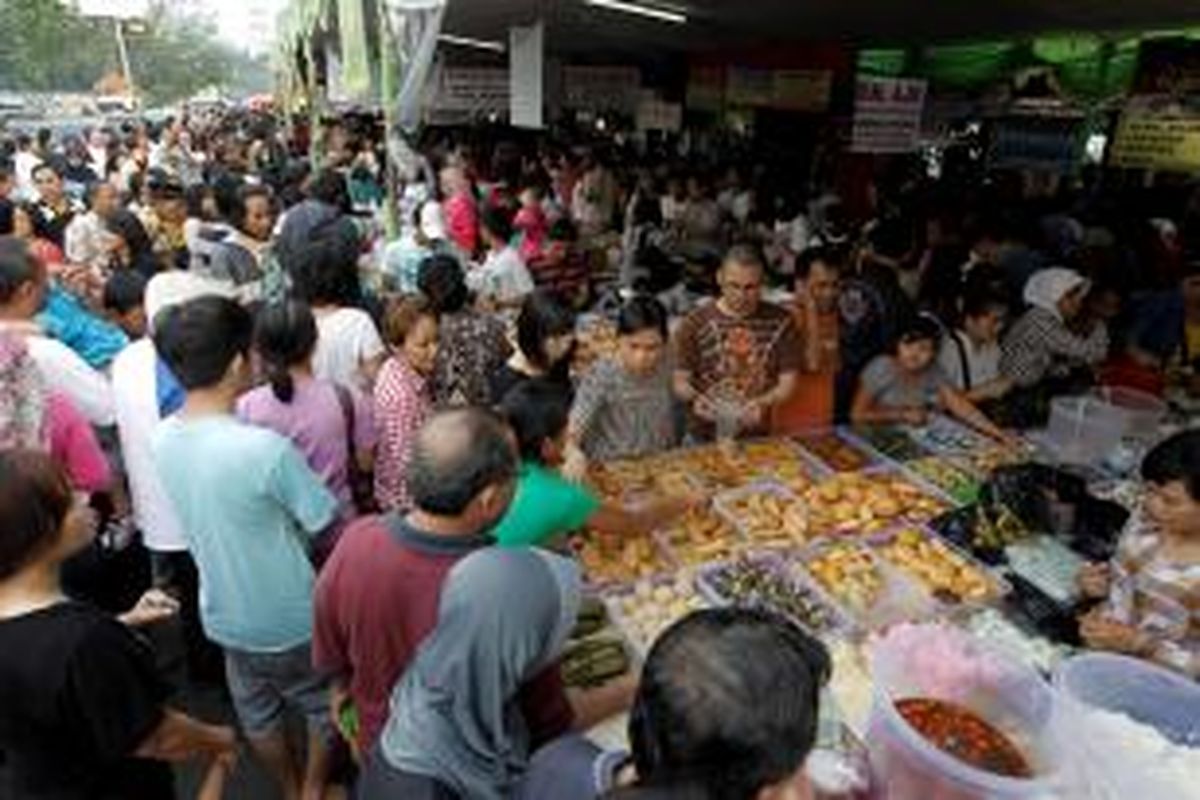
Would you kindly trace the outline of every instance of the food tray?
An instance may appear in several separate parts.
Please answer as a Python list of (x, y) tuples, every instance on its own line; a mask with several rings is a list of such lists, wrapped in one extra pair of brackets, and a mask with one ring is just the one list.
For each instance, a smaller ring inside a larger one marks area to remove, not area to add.
[[(762, 481), (719, 495), (714, 501), (714, 507), (719, 514), (737, 529), (743, 538), (751, 547), (773, 549), (781, 548), (788, 549), (802, 546), (808, 541), (810, 530), (807, 509), (794, 493), (777, 483)], [(761, 509), (747, 508), (749, 504), (761, 503)]]
[[(821, 638), (848, 638), (854, 634), (855, 628), (851, 618), (837, 603), (832, 600), (804, 573), (791, 574), (782, 560), (775, 556), (759, 554), (741, 559), (706, 566), (697, 572), (696, 585), (701, 594), (715, 607), (732, 606), (762, 608), (787, 616), (802, 627)], [(731, 571), (738, 571), (752, 579), (743, 579), (747, 586), (745, 594), (738, 595), (725, 584)], [(775, 596), (775, 592), (782, 592), (803, 602), (803, 610)]]
[(1043, 535), (1006, 546), (1005, 552), (1011, 572), (1021, 577), (1059, 604), (1064, 606), (1073, 604), (1079, 597), (1077, 578), (1085, 560), (1066, 545), (1052, 537)]
[[(826, 542), (810, 548), (790, 562), (791, 573), (804, 575), (853, 619), (859, 627), (868, 630), (879, 630), (900, 622), (923, 620), (935, 616), (940, 609), (931, 596), (915, 581), (878, 557), (866, 544), (857, 542)], [(835, 568), (828, 560), (844, 557), (846, 565), (861, 564), (878, 579), (878, 587), (869, 598), (856, 601), (846, 582), (846, 574), (851, 568)]]
[(838, 428), (806, 432), (793, 437), (802, 449), (802, 453), (819, 472), (820, 476), (842, 473), (854, 472), (879, 464), (880, 460), (874, 452), (864, 447), (842, 429)]
[(893, 466), (878, 466), (856, 473), (842, 473), (822, 481), (800, 497), (808, 507), (810, 539), (876, 534), (901, 521), (924, 523), (948, 510), (950, 504), (936, 492), (916, 482)]
[(601, 535), (589, 530), (570, 539), (572, 549), (583, 570), (587, 585), (593, 588), (601, 589), (623, 585), (673, 572), (678, 567), (653, 536), (643, 536)]
[(661, 633), (680, 618), (709, 605), (705, 597), (696, 590), (693, 574), (688, 570), (683, 570), (673, 576), (662, 576), (607, 591), (601, 597), (613, 624), (621, 633), (639, 660), (644, 660), (650, 648)]
[(843, 434), (864, 449), (876, 454), (880, 460), (901, 463), (927, 457), (932, 452), (917, 443), (907, 429), (897, 426), (877, 425), (879, 426), (858, 426), (844, 429)]
[(956, 506), (969, 505), (977, 500), (982, 486), (975, 474), (966, 470), (949, 457), (930, 456), (904, 463), (902, 468), (914, 482), (930, 490)]
[(995, 442), (982, 434), (976, 432), (943, 415), (932, 415), (925, 426), (910, 428), (910, 436), (922, 447), (935, 454), (952, 455), (995, 446)]
[[(870, 545), (880, 559), (919, 584), (941, 604), (949, 608), (976, 607), (996, 603), (1011, 591), (1009, 584), (975, 559), (922, 526), (904, 525), (893, 529), (870, 541)], [(892, 546), (902, 537), (913, 538), (913, 544), (906, 548), (911, 568), (892, 556)], [(937, 562), (939, 558), (944, 566), (939, 570)]]
[(672, 453), (647, 458), (618, 460), (594, 465), (589, 468), (588, 484), (598, 496), (617, 502), (636, 502), (649, 496), (660, 495), (684, 495), (700, 491), (704, 488), (694, 477), (670, 464)]
[(804, 490), (816, 480), (819, 472), (823, 474), (803, 453), (798, 445), (785, 438), (748, 440), (738, 444), (736, 460), (743, 466), (746, 475), (753, 480), (769, 480), (784, 486), (795, 492)]
[(674, 562), (686, 567), (717, 561), (723, 561), (738, 555), (746, 548), (746, 541), (733, 523), (710, 508), (691, 510), (683, 517), (654, 532), (654, 536)]

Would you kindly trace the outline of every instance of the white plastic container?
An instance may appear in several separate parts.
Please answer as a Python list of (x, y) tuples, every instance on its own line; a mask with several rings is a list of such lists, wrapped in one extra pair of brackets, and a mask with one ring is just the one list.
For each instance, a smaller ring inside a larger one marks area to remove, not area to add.
[[(876, 644), (871, 657), (875, 696), (867, 740), (877, 798), (883, 800), (1039, 800), (1057, 797), (1062, 777), (1060, 744), (1055, 740), (1054, 718), (1055, 694), (1035, 670), (961, 630), (943, 625), (921, 625), (896, 628)], [(1030, 761), (1035, 777), (1027, 779), (1008, 777), (980, 770), (936, 747), (905, 721), (894, 704), (906, 698), (926, 698), (945, 701), (967, 709), (1006, 735)]]
[(1099, 464), (1112, 452), (1121, 440), (1124, 432), (1124, 420), (1114, 410), (1114, 406), (1097, 397), (1086, 396), (1059, 397), (1051, 400), (1051, 413), (1044, 441), (1050, 451), (1050, 455), (1059, 462), (1080, 465)]
[(1107, 411), (1116, 421), (1120, 428), (1122, 437), (1144, 440), (1154, 439), (1158, 436), (1160, 423), (1167, 411), (1167, 404), (1159, 398), (1144, 392), (1124, 387), (1103, 387), (1092, 391), (1091, 396), (1109, 406)]

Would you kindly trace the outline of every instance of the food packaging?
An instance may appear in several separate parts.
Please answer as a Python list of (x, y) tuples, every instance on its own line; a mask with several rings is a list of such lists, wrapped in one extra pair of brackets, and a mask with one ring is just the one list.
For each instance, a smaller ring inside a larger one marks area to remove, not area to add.
[[(828, 597), (863, 630), (881, 630), (896, 623), (928, 619), (938, 610), (932, 596), (917, 583), (878, 557), (864, 542), (826, 542), (809, 547), (788, 563), (791, 574), (809, 581)], [(873, 587), (866, 585), (873, 581)]]

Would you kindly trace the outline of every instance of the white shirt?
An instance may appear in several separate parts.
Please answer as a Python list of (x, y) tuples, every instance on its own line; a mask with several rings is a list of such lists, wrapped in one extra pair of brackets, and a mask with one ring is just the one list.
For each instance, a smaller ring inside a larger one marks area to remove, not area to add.
[(526, 266), (517, 251), (509, 245), (501, 250), (489, 252), (482, 266), (471, 271), (467, 277), (468, 287), (474, 292), (494, 298), (503, 303), (515, 303), (534, 291), (535, 286)]
[(28, 336), (26, 342), (30, 353), (48, 387), (68, 397), (93, 426), (104, 427), (112, 426), (115, 422), (111, 385), (104, 374), (92, 368), (74, 351), (57, 340), (42, 336)]
[[(961, 390), (967, 390), (966, 381), (963, 369), (962, 355), (965, 355), (970, 375), (970, 389), (974, 389), (996, 380), (1000, 374), (1000, 366), (1001, 349), (998, 342), (987, 343), (977, 348), (969, 337), (961, 331), (952, 331), (943, 341), (938, 360), (943, 371), (955, 387)], [(962, 345), (962, 351), (950, 337), (955, 337)]]
[(144, 338), (130, 344), (117, 355), (111, 367), (113, 400), (123, 459), (130, 487), (134, 518), (148, 549), (157, 552), (178, 552), (188, 549), (174, 508), (162, 485), (154, 462), (152, 444), (153, 434), (160, 421), (157, 393), (156, 352), (150, 339)]
[(23, 151), (17, 153), (14, 157), (13, 162), (16, 181), (16, 193), (18, 199), (33, 201), (37, 199), (37, 191), (32, 179), (32, 172), (41, 162), (40, 158), (31, 152)]
[(361, 367), (363, 363), (376, 358), (385, 352), (385, 347), (373, 320), (365, 311), (355, 308), (339, 308), (330, 312), (315, 311), (319, 337), (313, 357), (313, 370), (317, 378), (332, 381), (357, 391), (365, 391), (370, 388)]

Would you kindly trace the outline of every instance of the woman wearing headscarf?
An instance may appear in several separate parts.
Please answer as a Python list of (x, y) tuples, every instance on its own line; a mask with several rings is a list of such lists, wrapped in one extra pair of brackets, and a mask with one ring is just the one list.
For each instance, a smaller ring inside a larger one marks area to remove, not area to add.
[(389, 718), (360, 790), (360, 800), (509, 800), (542, 800), (596, 797), (608, 787), (596, 784), (605, 771), (600, 751), (577, 736), (565, 736), (532, 753), (529, 733), (516, 696), (522, 683), (558, 656), (575, 623), (580, 599), (580, 575), (574, 562), (536, 549), (504, 550), (489, 548), (468, 556), (451, 570), (442, 592), (437, 625), (393, 691)]
[(1083, 305), (1091, 283), (1077, 272), (1062, 267), (1053, 267), (1035, 273), (1026, 284), (1023, 297), (1030, 307), (1014, 325), (1003, 341), (1000, 367), (1002, 375), (1013, 382), (1015, 389), (1010, 406), (1016, 424), (1037, 424), (1044, 421), (1050, 396), (1072, 392), (1092, 382), (1091, 369), (1106, 358), (1109, 345), (1108, 331), (1103, 322), (1085, 315)]

